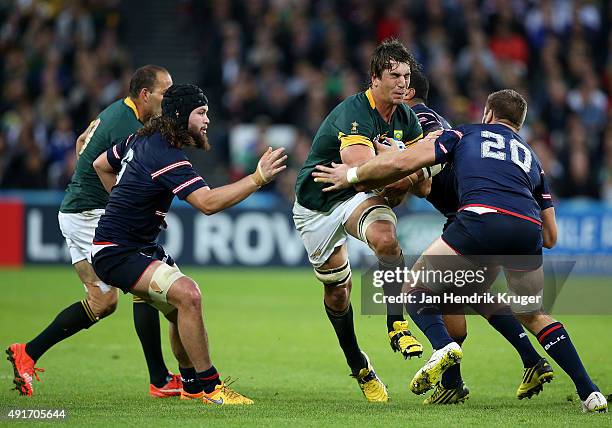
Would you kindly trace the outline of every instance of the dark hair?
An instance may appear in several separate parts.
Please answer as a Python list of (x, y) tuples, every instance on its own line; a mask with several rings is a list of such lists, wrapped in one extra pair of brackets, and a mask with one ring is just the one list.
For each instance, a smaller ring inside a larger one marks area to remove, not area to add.
[(381, 78), (384, 71), (391, 69), (391, 61), (394, 61), (398, 63), (409, 63), (411, 70), (415, 68), (416, 62), (413, 56), (408, 51), (404, 45), (396, 39), (387, 39), (380, 43), (376, 48), (372, 56), (370, 66), (370, 77), (373, 76), (377, 78)]
[(186, 128), (181, 128), (176, 121), (170, 118), (162, 116), (158, 116), (153, 118), (142, 128), (137, 131), (137, 136), (149, 136), (159, 132), (166, 141), (172, 146), (181, 149), (184, 147), (196, 147), (197, 145), (195, 140)]
[(521, 128), (525, 118), (527, 110), (527, 102), (519, 93), (511, 89), (504, 89), (490, 94), (488, 97), (485, 105), (488, 110), (491, 110), (497, 119), (507, 121), (511, 125), (517, 128)]
[(426, 103), (427, 103), (429, 87), (429, 82), (423, 71), (420, 66), (413, 69), (411, 73), (410, 79), (410, 83), (409, 88), (414, 89), (415, 93), (413, 98), (417, 98), (421, 99)]
[(129, 96), (134, 99), (137, 98), (141, 90), (145, 88), (153, 90), (157, 82), (157, 74), (161, 72), (169, 73), (166, 69), (160, 66), (150, 64), (139, 68), (135, 71), (131, 78), (129, 88)]

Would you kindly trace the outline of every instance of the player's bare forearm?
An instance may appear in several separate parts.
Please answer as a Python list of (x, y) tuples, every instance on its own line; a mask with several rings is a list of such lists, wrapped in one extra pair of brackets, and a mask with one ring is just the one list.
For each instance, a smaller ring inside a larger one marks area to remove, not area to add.
[(207, 215), (211, 215), (233, 206), (239, 203), (258, 190), (259, 186), (255, 182), (251, 176), (247, 176), (236, 182), (227, 185), (212, 189), (207, 187), (199, 189), (193, 192), (186, 198), (187, 202), (202, 212)]
[(385, 185), (390, 184), (398, 180), (411, 175), (424, 166), (431, 166), (435, 161), (435, 154), (432, 142), (422, 141), (401, 152), (391, 152), (383, 153), (371, 160), (360, 166), (357, 171), (359, 182), (367, 183), (374, 182), (379, 185)]
[(117, 180), (117, 173), (113, 168), (108, 161), (106, 152), (101, 153), (93, 163), (93, 166), (101, 182), (108, 193), (110, 193)]
[(284, 148), (281, 147), (273, 151), (270, 147), (262, 156), (254, 173), (236, 182), (213, 189), (206, 187), (198, 189), (187, 196), (186, 200), (193, 206), (205, 214), (210, 215), (216, 213), (233, 206), (245, 199), (264, 185), (275, 179), (278, 174), (286, 168), (285, 162), (288, 156), (284, 154)]
[(542, 224), (543, 242), (543, 246), (546, 248), (553, 248), (556, 243), (557, 239), (557, 228), (554, 207), (551, 207), (541, 211)]

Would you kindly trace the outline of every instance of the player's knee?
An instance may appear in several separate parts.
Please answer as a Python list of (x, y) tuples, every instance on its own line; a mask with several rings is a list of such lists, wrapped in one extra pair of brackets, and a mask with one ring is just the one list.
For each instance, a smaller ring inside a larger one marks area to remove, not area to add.
[(379, 258), (383, 258), (398, 257), (401, 251), (401, 249), (394, 233), (386, 233), (384, 234), (378, 234), (375, 239), (374, 239), (369, 242), (371, 247), (377, 256)]
[(201, 293), (199, 287), (193, 280), (187, 277), (182, 277), (173, 284), (175, 300), (178, 307), (182, 310), (194, 310), (201, 311)]
[[(395, 226), (397, 223), (397, 218), (391, 208), (385, 205), (375, 205), (367, 208), (363, 211), (358, 221), (357, 231), (359, 239), (371, 246), (375, 245), (373, 241), (379, 241), (383, 242), (385, 237), (393, 240), (397, 244), (395, 233)], [(377, 250), (373, 247), (375, 251)]]
[(90, 283), (86, 283), (88, 290), (88, 296), (87, 301), (96, 319), (101, 319), (110, 315), (116, 310), (118, 303), (118, 298), (116, 290), (100, 281)]

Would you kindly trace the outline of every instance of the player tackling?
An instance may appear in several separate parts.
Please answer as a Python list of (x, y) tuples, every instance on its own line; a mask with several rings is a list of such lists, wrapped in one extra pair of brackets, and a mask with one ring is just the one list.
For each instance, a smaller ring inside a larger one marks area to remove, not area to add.
[[(353, 183), (374, 181), (378, 184), (393, 182), (425, 166), (446, 162), (453, 162), (457, 182), (460, 206), (455, 220), (425, 252), (423, 256), (434, 255), (456, 256), (509, 255), (529, 256), (514, 260), (504, 259), (502, 263), (510, 290), (518, 295), (533, 295), (533, 286), (541, 286), (542, 278), (541, 260), (543, 241), (553, 241), (556, 230), (554, 210), (546, 179), (537, 156), (518, 134), (526, 115), (527, 103), (521, 95), (512, 90), (502, 90), (489, 95), (485, 107), (482, 124), (464, 125), (449, 131), (439, 131), (405, 151), (384, 153), (358, 167), (350, 167), (346, 165), (318, 166), (313, 175), (318, 182), (333, 183), (325, 191), (349, 188)], [(542, 314), (538, 306), (528, 308), (512, 307), (515, 314), (535, 335), (548, 354), (570, 377), (574, 383), (585, 412), (607, 412), (607, 401), (588, 375), (564, 326), (548, 315)], [(423, 368), (418, 371), (411, 383), (412, 392), (422, 393), (431, 388), (443, 371), (461, 359), (462, 351), (449, 335), (439, 313), (423, 311), (423, 306), (405, 305), (411, 317), (428, 338), (436, 351)], [(425, 288), (415, 288), (410, 292), (420, 295), (429, 293)]]

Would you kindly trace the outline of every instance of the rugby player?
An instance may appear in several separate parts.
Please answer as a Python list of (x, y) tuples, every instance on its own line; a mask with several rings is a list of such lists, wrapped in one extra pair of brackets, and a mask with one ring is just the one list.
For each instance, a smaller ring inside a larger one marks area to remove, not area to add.
[[(99, 155), (140, 128), (151, 118), (161, 113), (161, 100), (164, 92), (173, 82), (167, 70), (155, 65), (146, 65), (136, 70), (131, 78), (128, 96), (115, 102), (102, 111), (77, 140), (76, 148), (78, 159), (75, 171), (68, 186), (58, 214), (59, 225), (70, 252), (72, 263), (85, 288), (86, 298), (66, 308), (37, 336), (29, 342), (12, 344), (6, 351), (14, 369), (16, 389), (23, 395), (32, 396), (32, 380), (34, 376), (38, 379), (37, 371), (43, 370), (33, 367), (43, 354), (54, 345), (83, 329), (87, 329), (116, 310), (117, 302), (117, 291), (98, 279), (87, 258), (90, 251), (95, 229), (108, 200), (108, 195), (93, 168), (92, 163)], [(180, 395), (181, 381), (179, 375), (174, 375), (168, 371), (162, 355), (158, 311), (140, 299), (135, 298), (133, 306), (134, 325), (144, 352), (150, 379), (149, 393), (156, 398)]]
[[(355, 334), (350, 296), (352, 286), (346, 239), (350, 235), (368, 244), (378, 258), (380, 268), (393, 270), (397, 267), (404, 267), (404, 260), (396, 235), (396, 217), (384, 198), (372, 192), (359, 192), (352, 188), (336, 193), (322, 193), (323, 185), (313, 182), (311, 175), (316, 165), (322, 163), (343, 162), (349, 165), (358, 165), (375, 156), (375, 143), (390, 137), (409, 145), (422, 138), (422, 130), (415, 115), (403, 102), (409, 82), (413, 58), (402, 44), (396, 40), (387, 40), (377, 47), (371, 59), (369, 88), (344, 100), (325, 118), (316, 134), (309, 154), (296, 180), (296, 200), (293, 210), (294, 222), (304, 244), (317, 279), (323, 283), (325, 311), (333, 327), (351, 372), (368, 401), (388, 401), (387, 389), (375, 372), (366, 354), (360, 350)], [(422, 355), (422, 345), (412, 336), (404, 319), (402, 304), (387, 304), (387, 330), (392, 348), (407, 357)], [(402, 284), (388, 284), (384, 294), (399, 294)], [(415, 173), (413, 179), (418, 181)]]
[(173, 351), (178, 361), (183, 383), (180, 399), (197, 399), (206, 404), (226, 405), (254, 403), (221, 381), (209, 355), (207, 333), (203, 323), (200, 289), (196, 283), (180, 271), (172, 259), (156, 241), (161, 229), (165, 227), (164, 218), (175, 196), (186, 201), (205, 214), (210, 215), (235, 205), (275, 178), (285, 167), (286, 156), (281, 148), (274, 151), (270, 148), (261, 158), (254, 173), (234, 183), (214, 189), (209, 188), (203, 178), (195, 172), (182, 148), (191, 147), (210, 150), (206, 131), (209, 124), (207, 99), (201, 89), (194, 85), (174, 85), (167, 90), (162, 101), (162, 114), (123, 142), (109, 149), (95, 160), (94, 167), (106, 189), (112, 191), (105, 211), (98, 224), (92, 246), (92, 264), (97, 275), (107, 284), (138, 296), (151, 303), (163, 313), (170, 322), (170, 334)]
[[(372, 180), (378, 184), (397, 180), (425, 166), (448, 161), (454, 163), (460, 204), (455, 220), (423, 254), (428, 255), (521, 255), (530, 257), (513, 260), (506, 258), (501, 260), (511, 293), (520, 296), (533, 294), (534, 290), (541, 292), (543, 277), (541, 265), (542, 246), (552, 247), (556, 240), (556, 227), (554, 211), (546, 178), (536, 155), (518, 134), (526, 114), (527, 104), (523, 97), (515, 91), (507, 89), (490, 94), (485, 105), (482, 124), (464, 125), (449, 131), (437, 131), (409, 150), (403, 152), (382, 154), (357, 168), (344, 165), (317, 166), (318, 171), (313, 174), (319, 182), (333, 183), (325, 191), (347, 188), (356, 182)], [(536, 337), (547, 353), (570, 377), (573, 381), (585, 412), (607, 412), (607, 401), (589, 377), (563, 324), (540, 312), (541, 304), (513, 306), (513, 312)], [(438, 311), (418, 311), (423, 308), (408, 304), (407, 309), (415, 322), (426, 335), (436, 350), (428, 362), (417, 372), (410, 385), (414, 393), (422, 393), (431, 388), (443, 371), (461, 359), (462, 353), (460, 346), (449, 336)], [(427, 291), (422, 288), (412, 290), (418, 301)]]
[[(492, 326), (510, 342), (519, 354), (524, 367), (523, 377), (516, 394), (518, 399), (529, 398), (542, 391), (544, 383), (550, 382), (554, 378), (553, 370), (546, 360), (540, 356), (531, 344), (521, 325), (506, 305), (489, 305), (485, 307), (476, 304), (474, 308), (483, 315)], [(425, 136), (434, 131), (444, 129), (448, 130), (452, 128), (446, 119), (426, 105), (429, 91), (429, 81), (420, 67), (412, 71), (410, 85), (407, 93), (406, 102), (417, 115)], [(460, 206), (456, 188), (456, 181), (453, 169), (454, 165), (450, 163), (445, 166), (442, 171), (431, 179), (432, 183), (426, 198), (447, 219), (443, 231), (452, 223)], [(459, 362), (444, 372), (432, 395), (425, 400), (423, 404), (451, 404), (465, 401), (469, 396), (469, 390), (462, 380)], [(461, 346), (467, 337), (467, 326), (464, 314), (451, 314), (452, 309), (443, 315), (444, 322), (453, 340)], [(499, 269), (490, 269), (487, 280), (492, 282), (499, 273)]]

